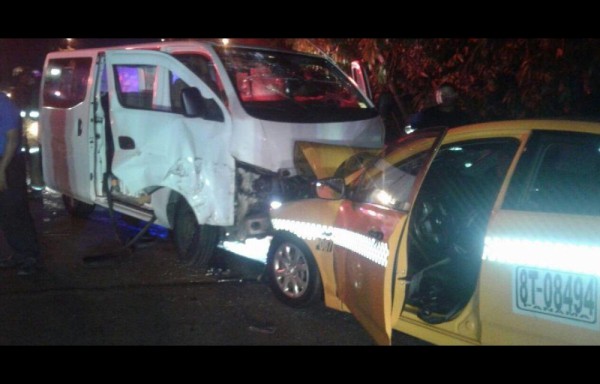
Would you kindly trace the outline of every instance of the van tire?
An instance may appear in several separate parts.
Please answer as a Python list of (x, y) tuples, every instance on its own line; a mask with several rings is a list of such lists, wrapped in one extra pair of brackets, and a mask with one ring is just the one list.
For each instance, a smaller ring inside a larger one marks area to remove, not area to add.
[(195, 214), (185, 199), (181, 199), (177, 204), (175, 213), (173, 231), (173, 239), (177, 249), (179, 261), (186, 266), (205, 267), (210, 260), (215, 250), (219, 240), (219, 227), (208, 225), (202, 225), (198, 224)]
[(86, 218), (93, 212), (95, 208), (95, 204), (88, 204), (71, 197), (63, 194), (62, 197), (63, 203), (67, 212), (72, 216), (82, 218)]
[(289, 306), (299, 308), (312, 306), (322, 301), (323, 295), (322, 283), (318, 266), (311, 251), (303, 241), (291, 233), (285, 232), (280, 232), (273, 237), (267, 257), (266, 274), (271, 289), (278, 300)]

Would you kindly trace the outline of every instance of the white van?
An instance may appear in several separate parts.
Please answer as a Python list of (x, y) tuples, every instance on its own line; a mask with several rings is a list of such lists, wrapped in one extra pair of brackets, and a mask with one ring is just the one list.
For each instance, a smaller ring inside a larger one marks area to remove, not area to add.
[(372, 149), (383, 148), (385, 127), (371, 101), (333, 62), (323, 57), (263, 48), (224, 46), (205, 42), (181, 41), (107, 48), (52, 52), (46, 57), (40, 96), (40, 133), (44, 175), (47, 186), (63, 194), (66, 208), (72, 214), (85, 216), (97, 205), (172, 229), (181, 261), (189, 265), (206, 263), (219, 239), (236, 240), (264, 236), (268, 229), (268, 210), (272, 200), (297, 198), (306, 192), (306, 181), (327, 173), (332, 165), (323, 164), (324, 155), (311, 160), (306, 154), (312, 143)]

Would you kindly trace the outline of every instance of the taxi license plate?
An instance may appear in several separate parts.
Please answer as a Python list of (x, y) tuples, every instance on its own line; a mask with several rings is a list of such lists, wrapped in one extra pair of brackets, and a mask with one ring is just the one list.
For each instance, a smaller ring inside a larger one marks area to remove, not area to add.
[(597, 326), (598, 322), (597, 315), (597, 300), (598, 284), (596, 276), (569, 273), (525, 267), (518, 267), (515, 272), (514, 301), (516, 312), (544, 315), (559, 321), (586, 327)]

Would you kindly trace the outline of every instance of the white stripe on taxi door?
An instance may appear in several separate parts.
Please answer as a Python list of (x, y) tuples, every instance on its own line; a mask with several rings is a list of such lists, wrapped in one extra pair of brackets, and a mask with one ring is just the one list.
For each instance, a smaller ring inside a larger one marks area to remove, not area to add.
[(600, 245), (575, 244), (555, 241), (493, 236), (486, 236), (485, 241), (485, 246), (483, 254), (483, 260), (548, 269), (559, 271), (600, 276)]
[(272, 224), (275, 229), (287, 231), (292, 233), (305, 240), (314, 240), (318, 239), (331, 240), (335, 244), (351, 251), (385, 268), (386, 267), (389, 254), (389, 249), (387, 243), (364, 235), (341, 228), (313, 223), (293, 220), (281, 219), (272, 219)]

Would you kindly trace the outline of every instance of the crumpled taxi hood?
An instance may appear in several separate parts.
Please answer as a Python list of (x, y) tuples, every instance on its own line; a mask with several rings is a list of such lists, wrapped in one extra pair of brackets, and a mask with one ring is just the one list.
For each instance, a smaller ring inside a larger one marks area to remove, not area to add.
[(356, 154), (363, 153), (368, 153), (374, 155), (381, 151), (381, 149), (342, 145), (335, 145), (301, 141), (296, 141), (294, 151), (294, 164), (300, 174), (308, 176), (312, 173), (318, 179), (320, 179), (333, 176), (335, 172), (345, 160)]

